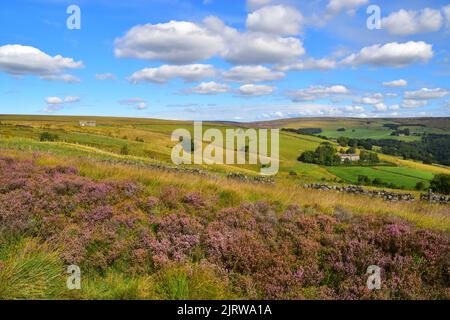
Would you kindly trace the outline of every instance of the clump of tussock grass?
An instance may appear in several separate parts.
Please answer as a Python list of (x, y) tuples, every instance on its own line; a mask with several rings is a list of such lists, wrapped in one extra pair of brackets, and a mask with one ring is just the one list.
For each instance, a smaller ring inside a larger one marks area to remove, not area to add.
[(0, 299), (49, 299), (63, 296), (64, 292), (65, 280), (63, 276), (63, 272), (64, 268), (57, 252), (50, 249), (48, 245), (40, 243), (37, 239), (25, 238), (21, 239), (2, 239), (0, 253)]

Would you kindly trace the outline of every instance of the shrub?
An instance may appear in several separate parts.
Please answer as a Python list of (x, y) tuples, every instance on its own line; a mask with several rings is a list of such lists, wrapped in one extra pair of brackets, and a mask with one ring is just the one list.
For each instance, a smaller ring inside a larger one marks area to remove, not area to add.
[(129, 154), (129, 150), (128, 145), (124, 145), (121, 147), (120, 154), (123, 155), (127, 155)]
[(49, 133), (50, 132), (44, 132), (40, 134), (40, 141), (58, 141), (59, 139), (58, 135)]
[(415, 187), (416, 190), (421, 191), (426, 189), (426, 184), (423, 182), (421, 181), (417, 183)]
[(444, 174), (437, 174), (433, 179), (430, 184), (431, 189), (435, 192), (445, 194), (447, 195), (450, 194), (450, 175)]

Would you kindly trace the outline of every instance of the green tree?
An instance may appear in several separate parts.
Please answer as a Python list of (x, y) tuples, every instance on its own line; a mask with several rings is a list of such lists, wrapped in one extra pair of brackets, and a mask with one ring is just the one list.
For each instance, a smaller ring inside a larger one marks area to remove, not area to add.
[(436, 174), (430, 184), (430, 188), (435, 192), (447, 195), (450, 194), (450, 175), (446, 174), (438, 174), (437, 176)]
[(377, 153), (370, 152), (363, 150), (362, 150), (360, 154), (360, 160), (361, 162), (365, 162), (371, 164), (378, 164), (380, 161)]
[(336, 149), (330, 144), (329, 143), (325, 143), (321, 145), (316, 149), (315, 154), (317, 158), (317, 163), (322, 165), (331, 166), (337, 165), (341, 164), (341, 160), (337, 153)]
[(341, 165), (341, 158), (337, 155), (337, 151), (334, 146), (329, 143), (322, 143), (314, 152), (310, 151), (307, 151), (301, 154), (298, 160), (307, 163), (313, 163), (321, 165), (330, 166)]
[(349, 138), (345, 137), (340, 137), (337, 139), (337, 143), (338, 142), (340, 146), (344, 147), (348, 146), (349, 140)]
[(314, 163), (315, 161), (315, 152), (311, 151), (308, 151), (304, 152), (299, 156), (298, 161), (299, 161), (307, 163)]
[(358, 145), (358, 141), (359, 140), (355, 139), (352, 138), (348, 140), (348, 146), (353, 147), (355, 147), (355, 149)]

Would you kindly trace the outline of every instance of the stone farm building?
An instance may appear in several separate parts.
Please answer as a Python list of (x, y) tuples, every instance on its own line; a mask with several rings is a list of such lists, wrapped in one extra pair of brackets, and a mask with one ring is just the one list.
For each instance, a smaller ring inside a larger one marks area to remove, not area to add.
[(81, 127), (95, 127), (96, 125), (96, 121), (79, 121), (80, 128)]
[(353, 162), (358, 161), (360, 160), (360, 156), (357, 154), (339, 154), (340, 157), (342, 162), (343, 162), (347, 159)]

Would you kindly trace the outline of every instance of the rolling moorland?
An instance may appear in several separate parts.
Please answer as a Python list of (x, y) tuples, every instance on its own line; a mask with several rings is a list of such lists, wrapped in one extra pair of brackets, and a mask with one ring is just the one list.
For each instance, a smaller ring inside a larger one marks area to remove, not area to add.
[[(419, 196), (418, 183), (425, 191), (436, 174), (450, 174), (448, 166), (432, 161), (421, 161), (384, 153), (376, 145), (371, 152), (378, 154), (380, 163), (343, 166), (327, 166), (297, 161), (303, 152), (316, 150), (325, 141), (338, 149), (351, 147), (338, 145), (337, 138), (394, 140), (409, 143), (420, 142), (423, 135), (450, 135), (449, 119), (294, 119), (246, 124), (238, 123), (204, 123), (204, 128), (260, 127), (269, 128), (321, 128), (320, 134), (301, 134), (285, 131), (280, 132), (280, 171), (272, 185), (226, 178), (231, 172), (256, 177), (260, 168), (255, 165), (186, 166), (184, 171), (171, 164), (171, 133), (178, 128), (191, 129), (192, 123), (147, 119), (83, 117), (18, 116), (2, 115), (0, 122), (0, 298), (131, 299), (399, 299), (450, 299), (450, 293), (450, 212), (448, 206), (419, 202), (388, 202), (364, 196), (304, 189), (303, 184), (316, 182), (340, 185), (361, 183), (361, 176), (382, 182), (386, 186)], [(67, 291), (65, 267), (71, 264), (79, 265), (83, 273), (82, 290)], [(368, 265), (379, 265), (383, 271), (382, 290), (370, 291), (366, 285)], [(96, 127), (79, 127), (79, 120), (96, 120)], [(379, 187), (367, 182), (365, 188), (375, 189)], [(408, 128), (409, 134), (392, 134)]]

